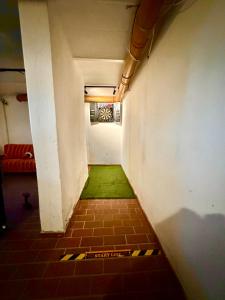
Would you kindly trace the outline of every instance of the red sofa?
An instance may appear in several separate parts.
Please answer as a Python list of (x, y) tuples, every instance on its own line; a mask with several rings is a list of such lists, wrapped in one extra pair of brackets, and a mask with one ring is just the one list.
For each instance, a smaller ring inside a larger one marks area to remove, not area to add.
[(8, 144), (4, 145), (4, 154), (2, 160), (2, 165), (3, 173), (27, 173), (36, 172), (36, 168), (34, 156), (33, 145), (31, 144)]

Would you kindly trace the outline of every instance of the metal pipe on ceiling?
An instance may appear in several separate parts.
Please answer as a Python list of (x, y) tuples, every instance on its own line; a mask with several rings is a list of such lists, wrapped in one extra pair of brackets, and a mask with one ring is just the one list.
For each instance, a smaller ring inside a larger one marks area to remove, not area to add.
[(145, 52), (154, 27), (158, 20), (162, 8), (165, 0), (141, 0), (140, 4), (137, 9), (132, 31), (129, 50), (124, 64), (121, 80), (118, 86), (118, 90), (114, 102), (122, 102), (124, 95), (128, 88), (131, 80), (135, 73), (137, 65), (141, 60)]

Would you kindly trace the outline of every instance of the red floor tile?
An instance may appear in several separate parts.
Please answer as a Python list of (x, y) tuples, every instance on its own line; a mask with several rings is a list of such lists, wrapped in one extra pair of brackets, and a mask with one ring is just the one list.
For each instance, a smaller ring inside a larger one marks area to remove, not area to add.
[(99, 214), (95, 215), (95, 221), (113, 221), (113, 215), (109, 214), (102, 214), (98, 215)]
[(92, 278), (91, 291), (91, 292), (93, 295), (98, 294), (106, 294), (122, 292), (123, 288), (122, 276), (120, 275), (106, 275), (106, 273), (103, 277), (103, 275), (94, 277)]
[(75, 261), (68, 261), (66, 262), (59, 262), (49, 263), (46, 270), (44, 274), (44, 277), (60, 277), (71, 276), (74, 274), (75, 266)]
[(125, 220), (130, 219), (130, 215), (128, 214), (115, 214), (114, 216), (114, 220)]
[(129, 219), (127, 220), (123, 220), (123, 226), (141, 226), (142, 224), (141, 220), (135, 219)]
[(178, 282), (177, 280), (173, 280), (175, 279), (171, 270), (161, 270), (159, 271), (153, 271), (147, 274), (146, 279), (147, 277), (148, 281), (149, 287), (151, 287), (151, 290), (155, 290), (156, 291), (163, 287), (164, 290), (174, 289), (179, 288), (177, 284)]
[[(0, 281), (0, 291), (1, 299), (8, 300), (17, 300), (21, 299), (21, 297), (27, 285), (27, 281), (23, 280), (18, 280), (16, 281)], [(23, 297), (22, 299), (24, 299)]]
[[(76, 215), (84, 215), (88, 214), (87, 211), (87, 209), (76, 209)], [(91, 214), (92, 214), (92, 213), (91, 212)]]
[(138, 243), (136, 244), (143, 243), (147, 243), (148, 241), (148, 239), (146, 235), (144, 234), (133, 234), (131, 235), (126, 235), (127, 241), (127, 243), (133, 244)]
[(125, 274), (124, 277), (124, 287), (126, 292), (137, 291), (142, 291), (140, 292), (147, 291), (150, 289), (149, 283), (149, 280), (146, 273), (137, 273), (133, 274)]
[(143, 250), (153, 249), (157, 249), (160, 248), (158, 243), (154, 242), (150, 243), (142, 243), (138, 244), (139, 248)]
[(64, 249), (52, 249), (50, 250), (40, 250), (37, 255), (35, 259), (35, 261), (43, 262), (48, 261), (49, 261), (49, 262), (58, 260), (60, 256), (64, 253)]
[[(84, 200), (83, 201), (79, 203), (77, 208), (80, 209), (95, 209), (96, 205), (95, 203), (89, 203), (91, 202), (88, 203), (88, 201)], [(97, 201), (96, 199), (95, 201)], [(87, 203), (85, 203), (86, 201)]]
[(68, 228), (65, 233), (64, 236), (65, 237), (72, 237), (73, 229), (69, 228)]
[(27, 249), (29, 250), (18, 251), (8, 252), (9, 258), (8, 264), (9, 263), (15, 263), (13, 264), (25, 263), (34, 262), (38, 254), (39, 250), (31, 250)]
[(77, 277), (67, 278), (63, 278), (60, 283), (57, 295), (59, 297), (71, 297), (75, 296), (88, 295), (90, 294), (91, 280), (89, 277), (85, 276), (86, 277)]
[[(3, 240), (5, 237), (5, 240), (22, 240), (27, 239), (30, 235), (30, 231), (20, 230), (12, 230), (10, 231), (10, 230), (8, 231), (6, 236), (3, 236)], [(3, 244), (2, 244), (3, 247), (5, 245)], [(2, 241), (3, 243), (5, 242), (3, 241)], [(1, 243), (0, 245), (1, 246)]]
[(84, 226), (84, 221), (72, 221), (73, 219), (73, 215), (70, 223), (68, 227), (74, 229), (82, 229)]
[(114, 246), (115, 250), (125, 250), (123, 249), (128, 250), (136, 250), (141, 249), (139, 245), (135, 244), (125, 244), (123, 245), (116, 245)]
[(113, 236), (104, 236), (104, 245), (115, 245), (126, 244), (125, 235), (117, 235)]
[(104, 251), (111, 250), (109, 251), (114, 250), (115, 246), (91, 246), (91, 251)]
[(151, 271), (157, 269), (158, 269), (158, 257), (154, 256), (150, 256), (148, 257), (139, 257), (138, 259), (132, 258), (130, 260), (130, 267), (132, 272), (147, 271)]
[(35, 240), (32, 246), (33, 249), (50, 249), (54, 248), (57, 242), (57, 239), (53, 238), (50, 239), (46, 238), (42, 238), (44, 239)]
[(136, 226), (134, 227), (135, 233), (139, 234), (140, 233), (146, 233), (146, 234), (150, 232), (151, 230), (149, 227), (145, 226)]
[(40, 223), (23, 223), (23, 225), (19, 227), (22, 229), (25, 230), (39, 230), (40, 232), (41, 228)]
[(90, 236), (93, 234), (93, 229), (91, 228), (85, 228), (83, 229), (74, 229), (72, 232), (72, 236), (75, 237)]
[(40, 278), (43, 276), (45, 269), (46, 271), (47, 264), (45, 263), (31, 263), (29, 264), (23, 264), (18, 266), (16, 271), (13, 277), (15, 278), (13, 279), (27, 279), (36, 278)]
[(113, 235), (114, 233), (113, 228), (109, 227), (101, 227), (103, 228), (99, 227), (101, 228), (95, 228), (94, 231), (94, 236), (100, 236), (109, 235)]
[(94, 215), (93, 214), (91, 215), (74, 215), (76, 216), (72, 219), (75, 221), (94, 221)]
[(119, 214), (119, 209), (114, 208), (110, 209), (106, 209), (108, 208), (104, 209), (104, 214), (110, 214), (115, 215)]
[(103, 245), (103, 237), (98, 237), (92, 236), (94, 237), (83, 237), (81, 241), (81, 246), (96, 246), (100, 245), (99, 246)]
[(122, 220), (115, 220), (111, 221), (104, 221), (104, 227), (115, 227), (122, 226)]
[(4, 244), (4, 249), (6, 250), (15, 251), (22, 250), (26, 250), (31, 248), (34, 242), (33, 240), (6, 240)]
[(149, 242), (158, 242), (158, 240), (156, 236), (153, 232), (149, 233), (147, 235)]
[(139, 249), (160, 248), (156, 235), (143, 214), (136, 199), (116, 199), (98, 200), (85, 200), (79, 201), (74, 211), (65, 236), (40, 234), (40, 223), (37, 209), (25, 212), (19, 223), (5, 234), (0, 240), (0, 283), (1, 299), (8, 300), (56, 299), (61, 300), (107, 300), (114, 299), (119, 300), (164, 299), (183, 300), (184, 298), (182, 290), (164, 254), (157, 256), (132, 258), (132, 257), (88, 260), (61, 262), (60, 258), (62, 254), (84, 253), (90, 251), (121, 249)]
[(59, 239), (56, 245), (56, 248), (67, 248), (78, 247), (80, 244), (80, 237), (75, 237), (71, 238), (67, 237), (68, 238), (63, 238)]
[(17, 267), (14, 265), (0, 265), (0, 280), (7, 280), (12, 279), (17, 270)]
[(104, 273), (116, 273), (120, 274), (128, 272), (130, 272), (130, 258), (111, 258), (109, 259), (105, 259), (104, 262)]
[(133, 204), (131, 199), (131, 201), (128, 201), (127, 205), (129, 209), (130, 208), (139, 208), (139, 206), (135, 198), (133, 201)]
[(92, 228), (103, 227), (103, 222), (101, 221), (89, 221), (91, 222), (88, 221), (86, 222), (85, 223), (84, 228)]
[(56, 297), (56, 295), (59, 283), (60, 282), (59, 279), (48, 279), (44, 278), (46, 279), (41, 279), (35, 280), (37, 279), (31, 280), (29, 281), (25, 290), (22, 297), (23, 300), (38, 299), (52, 298)]
[(122, 227), (116, 227), (115, 230), (115, 234), (133, 234), (134, 232), (134, 231), (133, 227), (129, 226), (124, 226)]
[(120, 208), (119, 211), (120, 214), (123, 214), (136, 213), (136, 212), (135, 208)]
[(81, 274), (85, 275), (89, 274), (99, 274), (103, 273), (103, 260), (101, 259), (97, 260), (77, 261), (76, 266), (75, 273), (81, 275)]
[(39, 233), (39, 238), (49, 238), (47, 239), (54, 238), (61, 238), (65, 236), (65, 233), (59, 233), (61, 232), (57, 233), (41, 233), (43, 232)]
[(77, 247), (73, 248), (69, 248), (65, 249), (65, 253), (63, 254), (79, 254), (83, 253), (88, 252), (90, 251), (90, 247)]

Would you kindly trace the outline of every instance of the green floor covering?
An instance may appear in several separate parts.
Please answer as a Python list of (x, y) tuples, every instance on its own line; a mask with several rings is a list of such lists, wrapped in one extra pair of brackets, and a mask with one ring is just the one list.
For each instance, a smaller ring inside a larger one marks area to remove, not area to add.
[(93, 199), (110, 198), (108, 199), (117, 198), (123, 198), (127, 199), (132, 198), (136, 198), (136, 197), (121, 166), (118, 165), (104, 166), (95, 165), (90, 167), (89, 176), (86, 183), (81, 195), (80, 199)]

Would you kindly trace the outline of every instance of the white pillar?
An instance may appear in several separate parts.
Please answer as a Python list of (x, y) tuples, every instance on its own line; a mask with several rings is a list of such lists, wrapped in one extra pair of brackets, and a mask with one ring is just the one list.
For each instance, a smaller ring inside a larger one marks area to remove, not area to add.
[(62, 192), (61, 185), (57, 134), (56, 121), (56, 114), (54, 96), (53, 76), (52, 71), (52, 63), (51, 44), (49, 27), (48, 10), (46, 1), (34, 0), (36, 1), (22, 0), (19, 3), (19, 8), (22, 38), (24, 61), (26, 73), (26, 80), (29, 103), (29, 110), (32, 136), (34, 147), (37, 170), (38, 186), (41, 224), (42, 231), (47, 232), (56, 232), (65, 231), (62, 212)]

